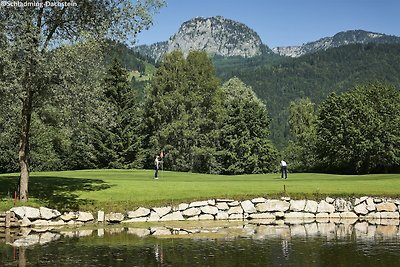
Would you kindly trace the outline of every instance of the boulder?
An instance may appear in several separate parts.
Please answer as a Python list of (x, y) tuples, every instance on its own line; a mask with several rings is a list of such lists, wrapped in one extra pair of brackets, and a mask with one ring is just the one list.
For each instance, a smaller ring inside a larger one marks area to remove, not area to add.
[(40, 214), (40, 218), (47, 220), (50, 220), (58, 217), (62, 214), (60, 212), (54, 209), (50, 209), (45, 207), (40, 207), (39, 210)]
[(160, 216), (154, 211), (153, 210), (150, 214), (150, 216), (149, 216), (147, 221), (150, 222), (158, 222), (160, 218)]
[(383, 212), (381, 211), (388, 212), (393, 212), (397, 211), (397, 206), (393, 203), (388, 202), (384, 202), (382, 203), (376, 204), (376, 210), (379, 212)]
[(40, 217), (40, 213), (39, 209), (30, 207), (22, 206), (24, 207), (15, 207), (10, 210), (10, 211), (14, 213), (18, 219), (23, 219), (21, 218), (26, 217), (29, 219), (34, 219), (32, 220), (39, 219)]
[(150, 213), (151, 212), (150, 209), (141, 207), (139, 208), (134, 211), (129, 211), (128, 214), (128, 218), (136, 218), (148, 216)]
[(179, 203), (178, 210), (181, 211), (186, 210), (189, 206), (189, 204), (185, 203), (181, 203), (180, 205)]
[(71, 221), (77, 219), (77, 217), (78, 217), (76, 213), (72, 212), (67, 212), (69, 213), (64, 213), (61, 217), (62, 220), (66, 222)]
[(280, 211), (284, 212), (288, 210), (289, 210), (290, 204), (289, 202), (280, 200), (267, 200), (266, 203), (266, 210), (264, 211), (270, 211), (268, 212), (276, 211)]
[(198, 215), (202, 214), (201, 213), (201, 212), (200, 208), (197, 208), (193, 207), (191, 208), (190, 208), (186, 210), (182, 211), (182, 215), (185, 216), (190, 217)]
[(361, 214), (362, 215), (366, 215), (368, 212), (366, 203), (362, 202), (361, 203), (355, 206), (354, 208), (354, 212), (359, 215)]
[(233, 202), (229, 202), (227, 203), (229, 207), (239, 206), (240, 205), (239, 201), (231, 201)]
[(172, 211), (172, 209), (169, 205), (168, 207), (164, 207), (154, 208), (153, 209), (157, 214), (160, 218), (164, 216)]
[(124, 220), (124, 215), (121, 213), (114, 213), (112, 212), (108, 214), (105, 217), (106, 221), (112, 223), (119, 223)]
[(290, 202), (290, 206), (289, 210), (291, 211), (298, 212), (304, 211), (306, 203), (306, 200), (291, 200)]
[(241, 206), (244, 212), (247, 213), (251, 214), (252, 213), (256, 213), (257, 211), (254, 205), (251, 200), (241, 201)]
[(229, 207), (226, 202), (220, 202), (216, 204), (216, 207), (220, 210), (228, 210), (229, 208)]
[(213, 206), (202, 206), (204, 207), (200, 207), (201, 211), (206, 214), (216, 215), (218, 212), (219, 211), (217, 207)]
[(78, 215), (77, 221), (82, 222), (86, 222), (93, 221), (94, 219), (93, 215), (91, 213), (87, 212), (79, 212)]
[(40, 213), (39, 209), (30, 207), (25, 207), (25, 216), (29, 219), (34, 219), (32, 220), (39, 219), (40, 217)]
[(259, 212), (265, 212), (267, 211), (269, 206), (264, 202), (265, 203), (259, 203), (255, 205), (256, 210)]
[(235, 207), (231, 207), (227, 212), (229, 215), (234, 214), (241, 214), (241, 216), (242, 218), (243, 210), (241, 206), (233, 206)]
[(14, 212), (14, 213), (18, 219), (21, 219), (25, 217), (25, 207), (15, 207), (10, 210), (12, 212)]
[(348, 212), (352, 210), (352, 206), (351, 202), (347, 201), (344, 199), (339, 198), (334, 201), (335, 210), (338, 212)]
[(331, 204), (327, 203), (325, 200), (321, 200), (319, 204), (318, 205), (317, 212), (320, 213), (333, 213), (335, 211), (335, 207)]
[(335, 200), (335, 199), (330, 197), (326, 197), (325, 201), (330, 204), (333, 204)]
[(160, 221), (180, 221), (185, 220), (180, 211), (176, 211), (171, 213), (170, 213), (160, 218)]
[(318, 202), (317, 202), (313, 200), (307, 200), (306, 203), (304, 210), (306, 212), (316, 213), (318, 208)]

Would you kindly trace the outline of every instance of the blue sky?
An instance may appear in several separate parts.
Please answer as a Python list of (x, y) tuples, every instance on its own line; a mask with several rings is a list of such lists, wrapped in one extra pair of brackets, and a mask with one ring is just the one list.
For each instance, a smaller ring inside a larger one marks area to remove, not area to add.
[(197, 16), (207, 17), (219, 15), (245, 24), (257, 32), (264, 43), (270, 47), (298, 45), (332, 35), (341, 31), (358, 29), (400, 36), (400, 0), (273, 0), (166, 0), (167, 6), (163, 8), (154, 16), (154, 25), (148, 30), (141, 33), (137, 36), (138, 44), (149, 44), (160, 41), (165, 41), (177, 31), (182, 23)]

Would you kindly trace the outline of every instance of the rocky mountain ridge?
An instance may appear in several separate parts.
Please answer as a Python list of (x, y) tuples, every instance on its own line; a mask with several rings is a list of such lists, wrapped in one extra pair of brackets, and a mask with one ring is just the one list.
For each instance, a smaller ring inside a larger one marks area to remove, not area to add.
[(153, 59), (158, 62), (165, 53), (169, 53), (175, 50), (180, 50), (186, 55), (192, 50), (200, 50), (205, 51), (212, 56), (216, 55), (224, 57), (231, 57), (238, 56), (246, 58), (250, 58), (261, 54), (265, 52), (270, 53), (274, 53), (281, 56), (298, 57), (319, 51), (350, 44), (385, 43), (400, 43), (400, 37), (361, 30), (352, 30), (340, 32), (331, 37), (325, 37), (318, 40), (306, 43), (300, 46), (276, 47), (271, 50), (267, 45), (262, 43), (261, 39), (256, 32), (244, 24), (219, 16), (206, 18), (202, 17), (197, 17), (183, 23), (176, 34), (170, 37), (168, 41), (159, 42), (149, 45), (141, 45), (134, 48), (134, 50), (145, 56)]
[(332, 37), (328, 37), (322, 38), (316, 41), (311, 42), (304, 44), (301, 46), (296, 46), (280, 47), (272, 48), (273, 52), (282, 56), (297, 57), (307, 54), (316, 52), (320, 50), (325, 50), (331, 48), (352, 44), (382, 43), (400, 43), (400, 37), (387, 35), (379, 33), (372, 32), (361, 30), (350, 30), (348, 31), (340, 32), (336, 34)]
[(226, 57), (240, 56), (246, 58), (260, 55), (266, 49), (257, 33), (242, 23), (231, 20), (220, 16), (206, 18), (197, 17), (183, 23), (177, 33), (172, 36), (168, 41), (160, 42), (150, 45), (137, 46), (135, 50), (158, 61), (165, 53), (169, 53), (175, 50), (181, 50), (186, 56), (192, 50), (200, 50), (205, 51), (212, 56), (216, 55)]

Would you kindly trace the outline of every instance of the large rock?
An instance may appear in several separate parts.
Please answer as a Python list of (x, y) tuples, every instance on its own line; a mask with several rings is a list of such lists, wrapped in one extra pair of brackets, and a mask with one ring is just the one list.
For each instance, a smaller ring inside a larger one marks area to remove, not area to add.
[(320, 213), (333, 213), (335, 211), (335, 207), (331, 204), (327, 203), (325, 200), (321, 200), (319, 204), (318, 205), (317, 212)]
[(118, 223), (124, 220), (124, 215), (121, 213), (114, 213), (112, 212), (108, 214), (105, 217), (106, 221), (112, 223)]
[(220, 202), (216, 204), (216, 207), (220, 210), (228, 210), (229, 208), (229, 207), (226, 202)]
[(161, 218), (160, 221), (180, 221), (185, 220), (180, 211), (176, 211), (171, 213), (170, 213)]
[(62, 220), (66, 222), (71, 221), (72, 221), (78, 218), (78, 217), (77, 213), (73, 212), (67, 212), (69, 213), (64, 213), (61, 217)]
[(269, 206), (264, 202), (265, 203), (259, 203), (255, 205), (255, 207), (257, 211), (258, 212), (262, 212), (260, 213), (265, 212), (267, 211)]
[(383, 212), (381, 211), (388, 212), (395, 212), (397, 210), (397, 206), (393, 203), (386, 202), (382, 203), (376, 204), (376, 210), (379, 212)]
[(361, 203), (355, 206), (354, 208), (354, 212), (357, 214), (366, 215), (368, 212), (367, 208), (367, 204), (365, 202), (361, 202)]
[(56, 218), (62, 215), (61, 214), (59, 211), (58, 211), (54, 209), (50, 209), (45, 207), (40, 207), (39, 212), (40, 210), (40, 216), (42, 219), (49, 220)]
[(26, 217), (33, 220), (41, 218), (40, 217), (40, 213), (39, 209), (30, 207), (25, 207), (16, 207), (11, 209), (11, 211), (18, 217), (16, 218), (23, 219), (21, 218)]
[(289, 209), (290, 211), (299, 212), (304, 211), (306, 203), (306, 200), (291, 200), (290, 203), (290, 209)]
[(338, 212), (348, 212), (352, 210), (352, 206), (351, 202), (347, 201), (344, 199), (339, 198), (334, 201), (335, 210)]
[(194, 207), (190, 208), (186, 210), (182, 211), (182, 215), (185, 216), (190, 217), (198, 215), (202, 214), (201, 213), (201, 212), (200, 208), (199, 208)]
[(147, 221), (150, 222), (158, 222), (160, 220), (160, 216), (154, 211), (153, 210), (150, 214), (150, 216), (149, 216)]
[(217, 207), (213, 206), (202, 206), (204, 207), (200, 207), (201, 211), (206, 214), (216, 215), (218, 212), (219, 211)]
[(318, 202), (317, 202), (313, 200), (307, 200), (306, 203), (304, 210), (306, 212), (316, 213), (318, 208)]
[(128, 218), (136, 218), (148, 216), (150, 213), (151, 212), (150, 209), (141, 207), (136, 210), (134, 211), (129, 211), (128, 214)]
[(280, 200), (267, 200), (266, 203), (266, 207), (265, 205), (266, 210), (265, 211), (271, 212), (276, 211), (280, 211), (284, 212), (288, 210), (289, 210), (290, 204), (289, 202)]
[(254, 205), (250, 200), (245, 200), (247, 201), (242, 201), (241, 204), (242, 207), (244, 212), (247, 213), (251, 214), (252, 213), (256, 213), (257, 211)]
[(168, 207), (164, 207), (154, 208), (153, 209), (157, 214), (160, 218), (164, 216), (172, 211), (172, 209), (169, 205)]
[(79, 212), (78, 215), (77, 221), (82, 222), (86, 222), (93, 221), (94, 219), (93, 215), (91, 213), (87, 212)]
[(234, 214), (243, 214), (243, 210), (241, 206), (233, 206), (235, 207), (231, 207), (227, 212), (229, 215)]
[(14, 213), (18, 219), (21, 219), (25, 217), (25, 207), (15, 207), (10, 210), (12, 212), (14, 212)]

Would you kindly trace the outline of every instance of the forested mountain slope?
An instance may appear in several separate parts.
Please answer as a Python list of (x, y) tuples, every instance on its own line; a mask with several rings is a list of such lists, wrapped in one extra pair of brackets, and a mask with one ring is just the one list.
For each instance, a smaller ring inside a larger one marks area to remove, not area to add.
[(306, 96), (318, 104), (322, 101), (332, 92), (343, 92), (357, 84), (361, 84), (376, 81), (389, 83), (400, 89), (400, 44), (354, 44), (330, 49), (296, 58), (281, 58), (270, 60), (270, 56), (266, 56), (249, 59), (214, 59), (217, 70), (217, 73), (222, 80), (226, 80), (233, 76), (237, 76), (245, 83), (251, 86), (258, 96), (265, 101), (272, 118), (271, 138), (279, 147), (283, 147), (287, 141), (288, 131), (287, 127), (288, 107), (290, 101)]

